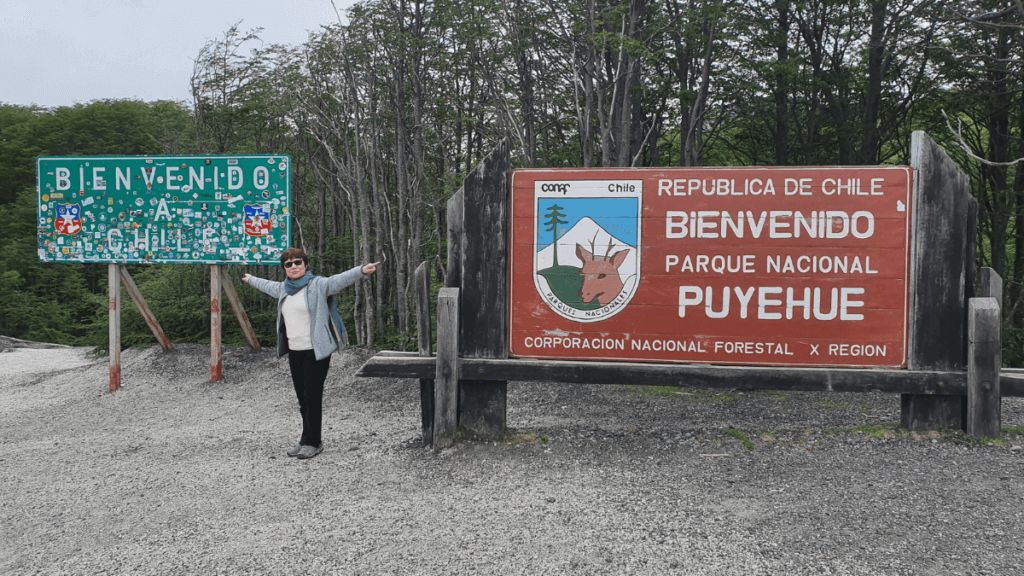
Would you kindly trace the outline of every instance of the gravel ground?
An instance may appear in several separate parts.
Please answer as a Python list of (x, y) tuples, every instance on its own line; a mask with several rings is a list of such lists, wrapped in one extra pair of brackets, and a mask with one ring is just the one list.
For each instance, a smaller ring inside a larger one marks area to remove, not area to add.
[(545, 574), (872, 575), (1016, 575), (1024, 564), (1024, 436), (1024, 401), (1003, 400), (1004, 439), (991, 445), (953, 433), (917, 435), (892, 431), (899, 418), (899, 397), (891, 394), (791, 393), (755, 394), (510, 382), (508, 441), (464, 442), (437, 455), (421, 446), (417, 387), (413, 381), (353, 378), (366, 353), (351, 351), (334, 358), (325, 396), (325, 453), (305, 462), (284, 456), (299, 435), (299, 418), (286, 363), (268, 352), (226, 349), (223, 382), (209, 383), (209, 346), (184, 344), (165, 354), (156, 347), (123, 352), (123, 390), (108, 394), (106, 358), (94, 359), (82, 348), (15, 348), (0, 359), (0, 574), (211, 574), (536, 575)]

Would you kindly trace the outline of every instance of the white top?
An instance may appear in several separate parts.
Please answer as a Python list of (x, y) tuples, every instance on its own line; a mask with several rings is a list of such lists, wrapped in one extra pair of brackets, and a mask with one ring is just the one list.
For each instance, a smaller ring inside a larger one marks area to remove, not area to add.
[(309, 350), (313, 348), (310, 316), (306, 302), (306, 287), (303, 287), (300, 291), (291, 296), (286, 296), (282, 304), (282, 313), (286, 326), (288, 338), (288, 346), (290, 350)]

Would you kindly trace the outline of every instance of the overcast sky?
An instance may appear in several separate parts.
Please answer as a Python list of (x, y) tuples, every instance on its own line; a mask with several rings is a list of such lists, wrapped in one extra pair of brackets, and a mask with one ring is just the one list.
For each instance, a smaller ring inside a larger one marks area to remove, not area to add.
[(56, 0), (0, 0), (0, 102), (17, 105), (66, 106), (101, 99), (177, 100), (190, 102), (189, 81), (196, 56), (207, 41), (222, 38), (225, 31), (241, 19), (241, 31), (262, 27), (261, 39), (266, 43), (298, 45), (306, 41), (309, 31), (318, 31), (321, 24), (337, 23), (336, 7), (344, 20), (345, 10), (357, 0), (321, 0), (317, 0)]

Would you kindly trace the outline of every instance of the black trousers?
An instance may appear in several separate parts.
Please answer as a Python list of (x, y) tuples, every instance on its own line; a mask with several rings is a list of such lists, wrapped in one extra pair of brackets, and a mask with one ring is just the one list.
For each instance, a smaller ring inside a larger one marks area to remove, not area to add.
[(303, 350), (301, 351), (289, 351), (289, 364), (296, 394), (299, 403), (303, 426), (300, 444), (314, 446), (319, 446), (322, 441), (322, 413), (324, 384), (330, 364), (331, 355), (321, 360), (316, 360), (314, 350)]

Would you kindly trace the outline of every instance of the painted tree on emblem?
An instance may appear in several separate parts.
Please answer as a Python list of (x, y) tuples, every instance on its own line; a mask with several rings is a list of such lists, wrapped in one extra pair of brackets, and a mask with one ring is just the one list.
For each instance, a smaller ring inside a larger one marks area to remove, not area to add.
[(556, 204), (553, 204), (546, 215), (548, 221), (544, 224), (548, 227), (544, 230), (552, 233), (554, 252), (554, 257), (553, 266), (558, 268), (558, 250), (557, 246), (558, 234), (558, 226), (566, 224), (567, 221), (560, 219), (566, 215), (560, 211), (564, 209)]

